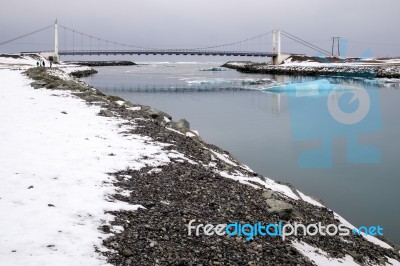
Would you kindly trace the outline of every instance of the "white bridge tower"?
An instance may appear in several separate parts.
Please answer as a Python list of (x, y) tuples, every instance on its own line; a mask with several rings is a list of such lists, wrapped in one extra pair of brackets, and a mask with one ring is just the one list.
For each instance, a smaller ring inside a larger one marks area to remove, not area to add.
[(54, 52), (41, 52), (40, 54), (45, 58), (50, 61), (54, 63), (59, 63), (59, 49), (58, 30), (58, 23), (56, 19), (54, 26), (54, 35), (55, 33), (54, 40)]
[(59, 49), (58, 32), (58, 24), (57, 19), (56, 19), (54, 27), (55, 32), (54, 49), (54, 53), (53, 62), (58, 63), (59, 61)]
[(274, 65), (278, 65), (280, 64), (289, 57), (290, 57), (290, 55), (282, 54), (281, 51), (281, 33), (280, 29), (278, 29), (272, 31), (272, 50), (275, 55), (275, 56), (272, 57), (272, 62)]

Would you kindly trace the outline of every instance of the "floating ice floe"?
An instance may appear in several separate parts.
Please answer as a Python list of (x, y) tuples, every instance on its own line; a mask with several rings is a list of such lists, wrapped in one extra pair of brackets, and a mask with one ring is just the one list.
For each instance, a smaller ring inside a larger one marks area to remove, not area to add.
[(226, 68), (218, 67), (213, 67), (209, 68), (203, 68), (198, 71), (227, 71), (227, 70)]
[(232, 83), (232, 81), (231, 80), (223, 79), (208, 79), (206, 80), (199, 80), (185, 81), (190, 85), (202, 85), (211, 84), (209, 85), (216, 84), (224, 84)]
[(325, 96), (329, 94), (333, 91), (341, 92), (342, 91), (352, 91), (360, 88), (353, 86), (338, 84), (334, 84), (330, 82), (326, 79), (321, 79), (321, 80), (299, 83), (293, 83), (275, 86), (264, 89), (264, 91), (275, 93), (282, 94), (299, 97), (312, 96)]

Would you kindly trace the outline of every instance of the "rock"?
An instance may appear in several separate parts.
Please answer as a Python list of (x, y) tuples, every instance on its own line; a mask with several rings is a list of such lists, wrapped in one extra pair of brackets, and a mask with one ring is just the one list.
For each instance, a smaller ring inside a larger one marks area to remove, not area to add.
[(69, 90), (69, 88), (62, 85), (58, 86), (55, 88), (58, 90)]
[(48, 204), (48, 207), (54, 207), (56, 206), (52, 204)]
[(146, 107), (142, 107), (142, 111), (143, 110), (151, 116), (152, 118), (157, 119), (164, 119), (164, 115), (166, 117), (170, 120), (173, 118), (168, 114), (164, 112), (163, 112), (151, 107), (147, 107), (146, 105)]
[(352, 251), (347, 251), (348, 254), (354, 258), (354, 260), (359, 261), (357, 262), (361, 262), (363, 261), (363, 257), (362, 255)]
[(267, 190), (262, 193), (263, 198), (268, 199), (277, 199), (277, 196), (275, 192), (269, 189)]
[(109, 233), (111, 232), (110, 226), (106, 225), (104, 225), (100, 228), (104, 231), (102, 232)]
[(88, 102), (104, 102), (105, 100), (105, 99), (99, 96), (91, 95), (86, 95), (88, 96), (84, 96), (83, 99)]
[(27, 188), (30, 189), (34, 188), (34, 186), (32, 185)]
[(253, 248), (254, 251), (261, 252), (262, 250), (262, 245), (260, 244), (256, 245), (254, 245)]
[(270, 212), (275, 213), (288, 212), (292, 212), (294, 206), (281, 200), (271, 199), (267, 199), (266, 202), (267, 204), (270, 208)]
[(174, 124), (174, 127), (178, 130), (184, 133), (188, 132), (190, 129), (190, 124), (186, 119), (182, 119), (180, 120)]
[(133, 255), (132, 251), (129, 249), (125, 249), (122, 251), (122, 255), (126, 257), (129, 257)]
[(115, 250), (119, 249), (119, 244), (115, 242), (111, 242), (109, 245), (114, 249), (117, 249)]
[(73, 76), (78, 78), (90, 76), (90, 75), (98, 73), (99, 72), (93, 69), (89, 69), (91, 70), (85, 70), (75, 71), (71, 73), (69, 73)]
[(301, 220), (305, 218), (303, 214), (299, 211), (295, 209), (292, 211), (292, 217), (293, 217), (297, 218)]
[(106, 109), (102, 109), (102, 111), (101, 109), (98, 115), (106, 117), (113, 117), (114, 115), (112, 112)]
[(106, 96), (107, 100), (112, 101), (110, 102), (122, 101), (126, 101), (120, 97), (116, 96), (109, 95), (111, 96)]
[(203, 154), (204, 156), (203, 157), (207, 160), (211, 160), (212, 159), (211, 152), (209, 150), (205, 149), (203, 150)]
[(33, 89), (37, 89), (44, 88), (47, 84), (47, 83), (43, 81), (35, 81), (31, 83), (30, 82), (31, 87), (35, 88)]

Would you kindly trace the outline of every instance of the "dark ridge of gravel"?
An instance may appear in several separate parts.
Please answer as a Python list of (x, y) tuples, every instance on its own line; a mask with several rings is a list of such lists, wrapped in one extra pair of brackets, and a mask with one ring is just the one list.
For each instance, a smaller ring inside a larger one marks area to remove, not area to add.
[(64, 63), (69, 63), (79, 65), (92, 67), (111, 66), (128, 66), (137, 65), (137, 64), (131, 61), (67, 61)]
[(383, 66), (385, 65), (359, 65), (355, 62), (353, 65), (343, 66), (331, 65), (333, 66), (313, 66), (281, 65), (274, 65), (267, 63), (257, 63), (239, 62), (243, 65), (236, 65), (235, 62), (227, 62), (220, 67), (234, 69), (240, 72), (247, 73), (272, 74), (281, 75), (308, 76), (338, 76), (348, 78), (360, 77), (372, 79), (375, 78), (400, 78), (400, 67), (393, 65)]
[[(293, 200), (279, 193), (263, 188), (256, 182), (252, 182), (258, 189), (221, 176), (219, 172), (235, 173), (265, 180), (262, 176), (215, 158), (210, 149), (223, 154), (230, 154), (215, 146), (205, 143), (198, 137), (188, 137), (184, 134), (190, 131), (190, 124), (184, 120), (176, 122), (168, 121), (164, 117), (171, 119), (169, 115), (150, 107), (126, 102), (122, 105), (117, 102), (123, 100), (116, 96), (108, 96), (76, 79), (66, 81), (52, 74), (52, 70), (41, 68), (32, 68), (25, 72), (27, 76), (35, 80), (32, 84), (33, 88), (61, 89), (68, 90), (91, 105), (100, 105), (102, 109), (98, 115), (120, 117), (128, 120), (134, 128), (122, 134), (137, 134), (150, 137), (152, 140), (167, 144), (164, 148), (166, 152), (178, 151), (195, 164), (183, 159), (171, 159), (171, 163), (157, 168), (149, 166), (138, 170), (128, 168), (109, 174), (115, 177), (115, 186), (121, 190), (128, 190), (130, 195), (115, 193), (114, 199), (144, 206), (136, 211), (117, 211), (109, 212), (117, 218), (110, 224), (124, 227), (123, 232), (116, 232), (102, 242), (110, 251), (98, 251), (106, 257), (108, 262), (114, 265), (312, 265), (314, 263), (290, 245), (293, 240), (303, 241), (328, 253), (330, 257), (339, 258), (349, 255), (362, 265), (374, 264), (384, 264), (387, 260), (385, 256), (400, 260), (398, 251), (385, 249), (370, 242), (359, 236), (351, 235), (341, 238), (337, 236), (303, 236), (291, 237), (284, 241), (279, 237), (257, 237), (250, 241), (246, 241), (241, 237), (211, 236), (188, 236), (187, 225), (190, 220), (195, 219), (195, 225), (202, 223), (218, 224), (238, 221), (242, 223), (254, 223), (261, 221), (266, 223), (282, 221), (304, 223), (339, 224), (332, 211), (324, 207), (317, 207), (302, 200)], [(272, 211), (267, 202), (271, 201), (287, 203), (288, 208)], [(98, 228), (105, 233), (112, 233), (112, 228), (106, 224)], [(129, 107), (140, 107), (140, 110), (132, 111)], [(234, 163), (239, 164), (235, 159), (231, 158)]]
[(17, 54), (0, 54), (0, 57), (7, 58), (20, 59), (22, 58), (21, 55)]
[(75, 71), (71, 73), (72, 76), (78, 78), (87, 77), (94, 74), (98, 73), (98, 71), (93, 69), (88, 69), (90, 70), (83, 70)]

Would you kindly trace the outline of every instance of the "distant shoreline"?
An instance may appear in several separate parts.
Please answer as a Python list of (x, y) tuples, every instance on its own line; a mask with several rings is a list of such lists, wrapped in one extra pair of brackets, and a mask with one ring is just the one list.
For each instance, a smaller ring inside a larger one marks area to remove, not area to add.
[(129, 61), (66, 61), (63, 63), (73, 64), (77, 65), (93, 67), (110, 66), (128, 66), (137, 65), (136, 63)]
[(331, 75), (346, 77), (350, 78), (354, 77), (375, 78), (400, 78), (400, 60), (395, 59), (381, 60), (376, 59), (367, 61), (365, 60), (352, 60), (344, 62), (336, 61), (330, 63), (328, 58), (324, 60), (329, 62), (318, 61), (315, 57), (305, 57), (300, 59), (297, 57), (287, 59), (282, 65), (274, 65), (267, 63), (259, 63), (247, 61), (231, 61), (224, 64), (221, 66), (227, 68), (234, 69), (240, 72), (247, 73), (272, 74), (285, 75), (310, 76)]

